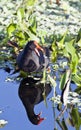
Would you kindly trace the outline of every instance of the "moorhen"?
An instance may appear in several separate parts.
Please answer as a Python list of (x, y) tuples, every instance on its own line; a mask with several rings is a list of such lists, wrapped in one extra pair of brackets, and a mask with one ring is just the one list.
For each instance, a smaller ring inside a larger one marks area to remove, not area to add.
[(43, 95), (44, 90), (45, 92), (46, 98), (51, 91), (51, 85), (48, 83), (45, 84), (45, 85), (38, 80), (36, 80), (31, 77), (26, 77), (28, 78), (23, 79), (20, 84), (19, 89), (19, 96), (24, 106), (29, 119), (34, 125), (37, 125), (41, 123), (45, 118), (42, 118), (40, 117), (41, 113), (40, 113), (37, 115), (35, 114), (34, 109), (35, 105), (40, 103), (40, 102), (44, 100)]
[(50, 56), (49, 49), (46, 47), (42, 47), (35, 41), (29, 41), (26, 45), (24, 49), (20, 52), (17, 58), (17, 62), (19, 69), (24, 71), (27, 72), (38, 72), (42, 70), (43, 68), (48, 66), (49, 62), (49, 54)]

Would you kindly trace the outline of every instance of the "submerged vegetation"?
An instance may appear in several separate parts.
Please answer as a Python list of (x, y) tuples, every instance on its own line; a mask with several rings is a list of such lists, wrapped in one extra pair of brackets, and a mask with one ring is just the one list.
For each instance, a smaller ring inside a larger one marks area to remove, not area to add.
[[(81, 102), (80, 104), (81, 96), (81, 1), (79, 0), (67, 0), (69, 1), (64, 0), (60, 1), (60, 6), (56, 5), (55, 1), (53, 1), (50, 5), (50, 1), (40, 0), (41, 1), (35, 0), (15, 0), (17, 1), (11, 0), (1, 0), (0, 5), (0, 14), (1, 12), (0, 21), (0, 68), (1, 68), (5, 69), (8, 73), (16, 69), (16, 57), (19, 52), (29, 40), (35, 40), (40, 43), (39, 44), (47, 46), (51, 46), (51, 55), (50, 59), (52, 64), (53, 64), (52, 68), (54, 73), (53, 78), (52, 76), (48, 74), (48, 77), (53, 87), (55, 86), (54, 91), (54, 95), (56, 91), (57, 82), (59, 79), (61, 88), (62, 90), (65, 83), (66, 76), (68, 74), (65, 74), (65, 76), (61, 76), (65, 70), (69, 68), (71, 71), (71, 83), (75, 85), (75, 86), (74, 90), (71, 86), (70, 90), (74, 92), (72, 94), (70, 91), (69, 98), (76, 99), (75, 102), (68, 105), (67, 106), (69, 109), (69, 115), (68, 121), (70, 125), (75, 126), (76, 130), (79, 130), (81, 125)], [(60, 107), (59, 98), (57, 98), (57, 101), (53, 96), (50, 100), (55, 103), (57, 103)], [(64, 118), (61, 124), (57, 119), (57, 123), (61, 126), (61, 128), (65, 129), (64, 126), (67, 127), (64, 123)], [(21, 72), (20, 71), (21, 75), (26, 76), (25, 72)], [(45, 72), (43, 78), (43, 80), (45, 80)], [(6, 79), (9, 80), (9, 77)], [(77, 98), (78, 95), (78, 99), (75, 98)]]

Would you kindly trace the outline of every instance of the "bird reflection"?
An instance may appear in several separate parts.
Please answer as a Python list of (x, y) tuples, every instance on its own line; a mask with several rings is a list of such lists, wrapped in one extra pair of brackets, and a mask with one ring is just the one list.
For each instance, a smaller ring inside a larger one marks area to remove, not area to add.
[(41, 123), (45, 118), (41, 118), (40, 116), (41, 114), (40, 112), (37, 116), (35, 113), (34, 110), (35, 105), (40, 103), (40, 102), (44, 100), (43, 95), (44, 90), (45, 92), (46, 98), (51, 91), (51, 87), (49, 83), (45, 83), (45, 87), (44, 84), (39, 81), (41, 80), (37, 80), (31, 77), (26, 77), (28, 78), (23, 79), (20, 84), (19, 89), (19, 96), (24, 106), (28, 117), (31, 122), (35, 125), (37, 125)]

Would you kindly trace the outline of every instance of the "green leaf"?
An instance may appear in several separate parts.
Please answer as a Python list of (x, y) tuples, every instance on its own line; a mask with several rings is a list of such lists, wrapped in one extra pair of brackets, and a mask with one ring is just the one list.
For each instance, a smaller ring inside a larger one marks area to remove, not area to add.
[(14, 34), (13, 33), (16, 29), (16, 24), (13, 23), (11, 24), (7, 27), (7, 32), (9, 37), (10, 37)]
[(68, 130), (68, 129), (65, 122), (64, 118), (63, 117), (62, 121), (61, 121), (57, 119), (56, 121), (58, 124), (61, 130)]
[(81, 38), (78, 42), (78, 46), (81, 47)]
[(20, 72), (20, 76), (25, 78), (26, 77), (29, 75), (25, 72), (21, 70)]
[(68, 129), (65, 122), (64, 118), (63, 117), (62, 124), (64, 130), (68, 130)]
[(70, 67), (72, 71), (73, 74), (76, 74), (77, 72), (77, 68), (78, 62), (79, 60), (77, 55), (75, 53), (74, 55), (71, 62), (70, 63)]
[(78, 33), (76, 42), (78, 42), (81, 38), (81, 27)]
[(73, 40), (72, 40), (69, 42), (65, 44), (65, 48), (66, 50), (71, 56), (73, 58), (76, 50), (75, 49), (73, 46), (73, 44), (75, 40), (74, 38)]
[(43, 79), (42, 77), (41, 83), (45, 84), (44, 85), (44, 90), (42, 95), (43, 95), (44, 102), (47, 108), (46, 94), (45, 93), (46, 89), (45, 91), (46, 78), (46, 68), (44, 68), (43, 75)]
[(79, 88), (78, 86), (75, 90), (75, 92), (77, 92), (80, 96), (81, 94), (81, 85)]
[(29, 26), (29, 30), (36, 35), (37, 27), (36, 17), (31, 17), (33, 18), (29, 19), (29, 22), (32, 24)]
[(45, 88), (43, 93), (42, 93), (44, 101), (45, 106), (47, 107), (48, 106), (47, 103), (46, 99)]
[(79, 62), (78, 57), (78, 55), (77, 57), (75, 46), (74, 48), (73, 44), (75, 40), (74, 39), (72, 40), (68, 43), (65, 44), (65, 51), (66, 49), (65, 53), (66, 52), (65, 56), (68, 52), (70, 61), (69, 64), (72, 71), (73, 74), (74, 72), (74, 75), (77, 71), (78, 60)]
[(22, 21), (24, 17), (24, 8), (19, 8), (17, 12), (17, 15), (20, 22), (22, 22)]
[(49, 75), (48, 74), (48, 78), (53, 87), (56, 87), (56, 81)]
[(74, 126), (75, 124), (76, 130), (80, 130), (81, 123), (81, 119), (78, 111), (78, 108), (73, 108), (70, 114), (73, 121)]
[(51, 46), (52, 51), (51, 54), (51, 58), (52, 62), (55, 62), (57, 57), (57, 52), (58, 54), (57, 49), (57, 47), (55, 43), (56, 42), (55, 39)]
[(73, 127), (74, 127), (73, 121), (69, 116), (66, 120), (67, 123)]
[(25, 39), (25, 36), (22, 31), (18, 31), (16, 34), (16, 36), (17, 36), (21, 39)]
[(72, 80), (77, 86), (81, 86), (81, 76), (80, 76), (77, 74), (73, 75), (72, 76)]
[(71, 70), (69, 69), (67, 70), (66, 71), (62, 76), (60, 82), (59, 88), (62, 90), (65, 86), (65, 85), (67, 82), (71, 77)]
[(39, 38), (35, 35), (29, 30), (27, 31), (26, 32), (30, 38), (30, 40), (37, 40), (35, 41), (39, 42)]
[(60, 49), (64, 48), (64, 42), (68, 31), (66, 31), (63, 36), (63, 38), (59, 41), (58, 45)]
[(24, 45), (27, 41), (29, 37), (27, 37), (29, 36), (25, 34), (27, 33), (20, 31), (16, 31), (14, 35), (17, 40), (17, 41), (19, 44), (19, 46), (23, 46), (23, 43)]
[(59, 88), (62, 90), (64, 88), (66, 81), (66, 73), (64, 73), (61, 78)]
[(46, 69), (45, 67), (43, 73), (43, 77), (41, 81), (43, 83), (47, 82), (46, 81)]

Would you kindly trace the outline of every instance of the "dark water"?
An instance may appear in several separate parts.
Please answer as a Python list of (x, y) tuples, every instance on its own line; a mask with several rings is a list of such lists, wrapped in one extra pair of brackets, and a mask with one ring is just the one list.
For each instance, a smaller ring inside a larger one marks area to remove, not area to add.
[[(62, 129), (57, 125), (58, 124), (54, 122), (53, 114), (52, 105), (50, 101), (47, 101), (48, 105), (48, 107), (47, 109), (44, 103), (44, 102), (39, 103), (41, 104), (36, 105), (35, 109), (35, 113), (38, 114), (41, 110), (42, 112), (42, 117), (46, 117), (46, 121), (45, 119), (41, 124), (36, 126), (34, 125), (29, 121), (27, 116), (26, 113), (24, 106), (23, 106), (21, 101), (18, 95), (18, 91), (19, 85), (21, 83), (16, 83), (15, 81), (13, 82), (6, 82), (5, 80), (7, 76), (8, 76), (10, 75), (3, 70), (0, 70), (0, 110), (4, 111), (0, 114), (0, 119), (3, 119), (8, 121), (8, 124), (7, 124), (1, 129), (6, 130), (33, 130), (31, 129), (36, 130), (54, 130), (54, 126), (56, 125), (57, 129), (60, 130)], [(70, 130), (75, 130), (74, 128), (69, 126), (68, 129), (68, 130), (72, 129)], [(53, 92), (51, 92), (48, 97), (48, 98), (51, 97), (52, 93)], [(56, 112), (56, 117), (58, 114), (56, 110)], [(66, 114), (65, 116), (67, 116)]]

